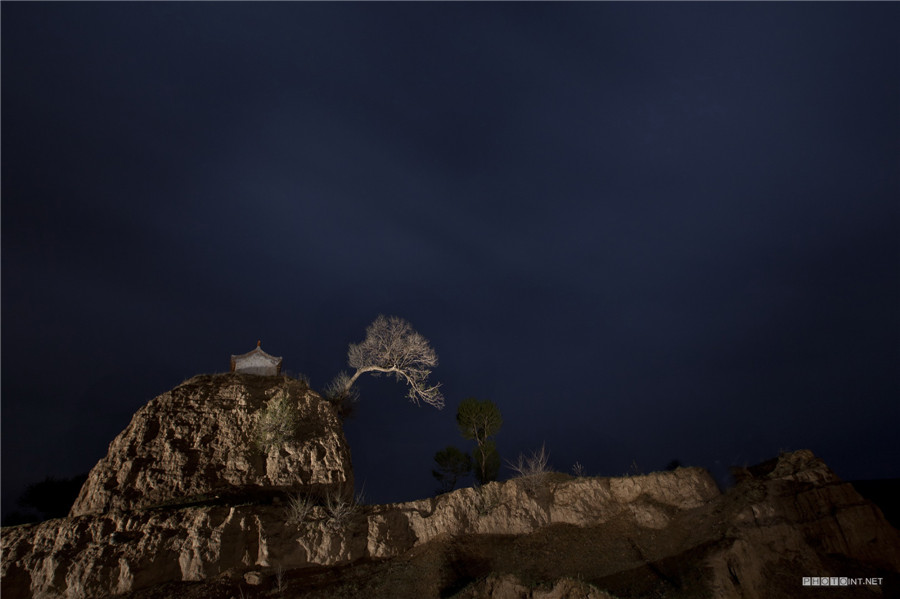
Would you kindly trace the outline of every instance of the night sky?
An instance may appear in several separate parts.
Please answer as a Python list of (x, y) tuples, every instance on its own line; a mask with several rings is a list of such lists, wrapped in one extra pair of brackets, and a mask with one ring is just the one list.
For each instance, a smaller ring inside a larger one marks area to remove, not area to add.
[(431, 341), (441, 361), (431, 378), (444, 384), (445, 410), (409, 404), (402, 384), (362, 377), (359, 410), (345, 425), (358, 482), (371, 502), (410, 500), (433, 494), (432, 455), (450, 443), (471, 450), (456, 430), (455, 407), (468, 396), (494, 400), (504, 415), (497, 448), (507, 460), (546, 443), (554, 469), (568, 472), (577, 460), (596, 476), (663, 469), (670, 460), (707, 467), (724, 482), (728, 466), (757, 463), (787, 449), (811, 448), (845, 479), (900, 477), (900, 40), (900, 3), (574, 3), (570, 4), (2, 3), (2, 500), (5, 514), (28, 483), (89, 471), (140, 406), (195, 374), (228, 371), (230, 356), (261, 346), (321, 390), (346, 364), (346, 349), (378, 314), (402, 316)]

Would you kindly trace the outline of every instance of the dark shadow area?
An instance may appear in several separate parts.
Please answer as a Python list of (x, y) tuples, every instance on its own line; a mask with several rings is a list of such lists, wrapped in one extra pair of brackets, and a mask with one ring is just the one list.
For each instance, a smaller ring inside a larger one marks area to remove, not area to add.
[(66, 517), (87, 478), (87, 472), (69, 478), (59, 479), (52, 477), (47, 477), (42, 481), (28, 485), (23, 493), (16, 502), (19, 509), (9, 513), (3, 520), (2, 525), (7, 526), (39, 522), (50, 519)]
[(452, 597), (474, 582), (489, 575), (491, 571), (491, 562), (485, 559), (463, 555), (457, 555), (450, 560), (445, 569), (445, 580), (439, 595), (442, 599)]
[(849, 481), (861, 496), (876, 504), (893, 527), (900, 530), (900, 479), (878, 479), (874, 480), (867, 480)]

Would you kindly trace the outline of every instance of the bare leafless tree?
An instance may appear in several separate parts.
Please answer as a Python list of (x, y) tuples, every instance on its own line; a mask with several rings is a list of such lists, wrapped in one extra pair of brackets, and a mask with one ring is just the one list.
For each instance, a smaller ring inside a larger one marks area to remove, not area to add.
[(440, 384), (429, 385), (427, 378), (438, 363), (437, 355), (427, 339), (414, 330), (408, 321), (395, 316), (387, 317), (380, 315), (367, 327), (365, 340), (358, 344), (351, 344), (348, 353), (349, 365), (356, 370), (352, 376), (342, 372), (332, 384), (328, 394), (334, 397), (353, 397), (352, 386), (361, 375), (366, 373), (394, 375), (397, 381), (405, 381), (409, 387), (408, 398), (417, 404), (421, 401), (440, 409), (444, 407), (444, 399), (439, 389)]
[(549, 454), (544, 443), (539, 450), (534, 452), (529, 456), (520, 454), (516, 462), (507, 462), (509, 468), (513, 470), (518, 478), (523, 482), (526, 490), (535, 495), (539, 490), (543, 489), (549, 475), (552, 471), (549, 465)]

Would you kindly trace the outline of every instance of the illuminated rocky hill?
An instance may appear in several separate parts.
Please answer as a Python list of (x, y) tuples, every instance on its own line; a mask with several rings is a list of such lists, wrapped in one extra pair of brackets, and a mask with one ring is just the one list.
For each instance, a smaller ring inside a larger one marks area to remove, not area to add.
[[(740, 472), (738, 485), (723, 495), (705, 469), (687, 468), (630, 477), (574, 477), (556, 474), (498, 482), (411, 502), (362, 506), (353, 502), (351, 457), (334, 407), (298, 380), (231, 373), (195, 377), (143, 406), (91, 473), (69, 517), (2, 529), (2, 593), (3, 599), (124, 596), (134, 599), (228, 597), (495, 597), (540, 598), (585, 597), (794, 597), (803, 594), (802, 577), (846, 577), (840, 597), (870, 597), (895, 592), (900, 568), (900, 534), (886, 522), (881, 512), (808, 451), (793, 452)], [(254, 440), (255, 422), (276, 397), (289, 397), (301, 415), (296, 437), (262, 451)]]

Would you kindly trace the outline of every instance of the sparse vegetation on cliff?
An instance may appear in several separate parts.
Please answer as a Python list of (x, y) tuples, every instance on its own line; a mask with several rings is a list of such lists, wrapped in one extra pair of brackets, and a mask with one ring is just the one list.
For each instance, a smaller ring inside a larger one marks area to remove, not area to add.
[(280, 446), (295, 439), (300, 422), (300, 416), (296, 404), (285, 385), (280, 392), (267, 403), (264, 409), (260, 411), (254, 432), (254, 440), (257, 446), (263, 453), (267, 453), (271, 448)]
[(552, 471), (549, 465), (549, 453), (546, 449), (546, 445), (542, 444), (541, 448), (533, 452), (529, 455), (520, 454), (515, 462), (507, 462), (508, 466), (522, 483), (524, 487), (532, 496), (545, 487), (548, 476)]
[(333, 530), (343, 530), (359, 512), (364, 502), (364, 493), (362, 492), (349, 498), (336, 492), (329, 493), (325, 496), (324, 505), (327, 526)]
[(314, 503), (306, 494), (298, 493), (289, 498), (287, 506), (285, 508), (285, 513), (286, 519), (289, 524), (300, 525), (308, 518), (312, 510)]

